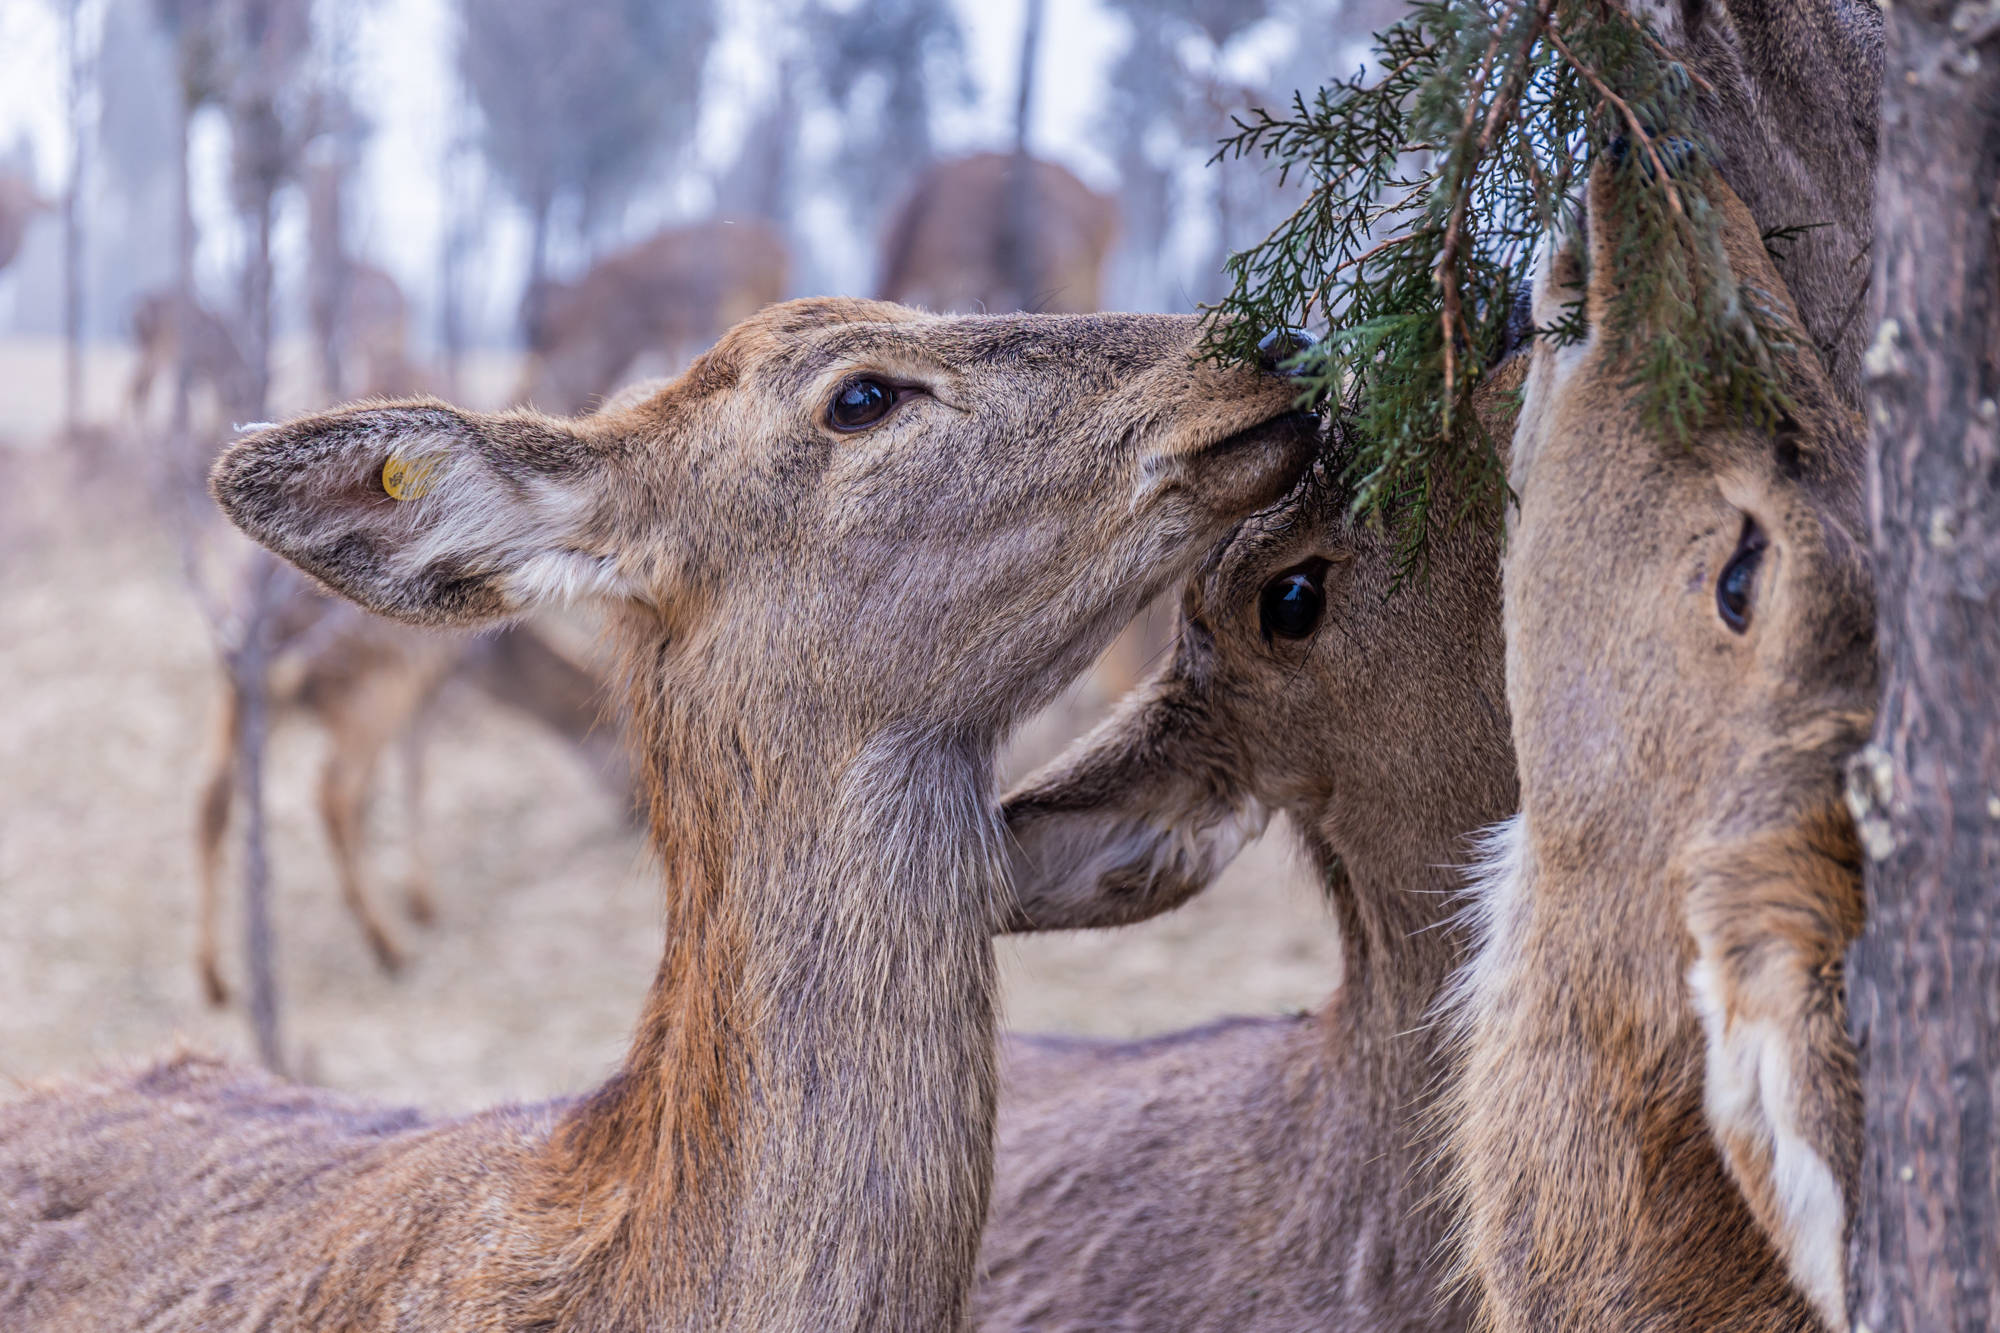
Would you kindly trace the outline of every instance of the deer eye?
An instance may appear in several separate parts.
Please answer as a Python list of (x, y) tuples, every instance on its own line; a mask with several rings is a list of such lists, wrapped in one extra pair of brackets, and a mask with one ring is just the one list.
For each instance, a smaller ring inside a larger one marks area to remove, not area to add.
[(1316, 630), (1323, 614), (1325, 598), (1322, 583), (1325, 562), (1316, 562), (1287, 572), (1267, 584), (1260, 594), (1259, 605), (1260, 628), (1267, 644), (1275, 637), (1296, 640), (1307, 638)]
[(1736, 550), (1719, 577), (1715, 588), (1719, 615), (1734, 633), (1742, 634), (1748, 630), (1757, 573), (1769, 540), (1754, 520), (1746, 517)]
[(893, 387), (871, 378), (858, 378), (846, 382), (837, 390), (828, 408), (827, 421), (835, 430), (850, 431), (860, 430), (881, 421), (895, 405), (899, 395)]

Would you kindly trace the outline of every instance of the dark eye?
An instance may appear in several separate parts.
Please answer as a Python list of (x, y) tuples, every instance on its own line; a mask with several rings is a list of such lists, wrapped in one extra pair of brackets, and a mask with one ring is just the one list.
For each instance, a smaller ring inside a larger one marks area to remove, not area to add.
[(893, 388), (876, 380), (863, 378), (849, 381), (838, 389), (828, 409), (828, 422), (834, 429), (846, 431), (859, 430), (880, 421), (896, 403), (898, 395)]
[(1261, 633), (1268, 644), (1274, 636), (1294, 640), (1307, 638), (1317, 629), (1324, 610), (1323, 565), (1315, 561), (1314, 565), (1290, 571), (1267, 584), (1260, 595), (1259, 608)]
[(1747, 632), (1757, 574), (1768, 540), (1754, 520), (1746, 518), (1736, 551), (1721, 573), (1716, 586), (1716, 598), (1719, 613), (1726, 624), (1737, 634)]

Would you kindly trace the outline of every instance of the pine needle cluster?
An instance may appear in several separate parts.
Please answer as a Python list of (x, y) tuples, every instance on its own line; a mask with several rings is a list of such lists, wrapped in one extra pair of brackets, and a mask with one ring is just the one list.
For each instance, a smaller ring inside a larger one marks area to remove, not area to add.
[[(1507, 338), (1542, 235), (1566, 224), (1588, 165), (1606, 152), (1628, 187), (1612, 192), (1625, 216), (1612, 218), (1620, 306), (1606, 332), (1630, 369), (1649, 425), (1680, 440), (1721, 415), (1769, 425), (1785, 411), (1772, 359), (1784, 342), (1756, 293), (1739, 288), (1722, 257), (1719, 220), (1704, 198), (1714, 167), (1693, 119), (1692, 76), (1615, 0), (1418, 0), (1406, 18), (1376, 36), (1371, 67), (1294, 100), (1287, 113), (1249, 112), (1216, 156), (1262, 157), (1284, 180), (1303, 172), (1311, 189), (1304, 203), (1263, 241), (1227, 261), (1233, 289), (1212, 311), (1210, 355), (1244, 359), (1259, 333), (1282, 325), (1326, 325), (1329, 333), (1300, 361), (1312, 393), (1345, 404), (1345, 479), (1357, 512), (1393, 518), (1406, 560), (1420, 559), (1437, 495), (1455, 496), (1447, 520), (1505, 499), (1505, 474), (1470, 397)], [(1561, 339), (1580, 335), (1580, 310), (1533, 334)]]

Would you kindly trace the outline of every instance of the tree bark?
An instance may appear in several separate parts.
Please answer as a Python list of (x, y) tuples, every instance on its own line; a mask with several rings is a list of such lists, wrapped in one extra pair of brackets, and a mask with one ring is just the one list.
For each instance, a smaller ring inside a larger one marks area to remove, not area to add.
[(1876, 1333), (1990, 1329), (2000, 1322), (1994, 1269), (2000, 1264), (2000, 1141), (1992, 1121), (2000, 1093), (2000, 942), (1993, 911), (2000, 894), (2000, 408), (2000, 242), (2000, 11), (1959, 0), (1900, 0), (1885, 7), (1887, 39), (1877, 180), (1873, 298), (1877, 322), (1863, 368), (1874, 454), (1871, 501), (1884, 687), (1876, 740), (1856, 762), (1851, 791), (1868, 856), (1869, 923), (1850, 960), (1852, 1022), (1863, 1059), (1867, 1139), (1850, 1268), (1855, 1327)]
[(88, 138), (85, 111), (85, 86), (87, 70), (80, 0), (69, 0), (64, 10), (64, 30), (67, 61), (66, 112), (72, 140), (69, 177), (62, 204), (63, 256), (64, 420), (65, 434), (73, 440), (81, 425), (84, 410), (82, 204)]

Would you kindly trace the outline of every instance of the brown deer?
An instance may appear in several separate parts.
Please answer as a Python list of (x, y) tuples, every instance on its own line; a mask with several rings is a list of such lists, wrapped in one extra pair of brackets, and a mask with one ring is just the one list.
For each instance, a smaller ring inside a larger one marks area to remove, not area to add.
[(716, 220), (666, 230), (598, 261), (575, 283), (548, 282), (529, 296), (529, 362), (517, 398), (552, 411), (572, 413), (595, 407), (623, 380), (639, 356), (655, 351), (677, 366), (727, 328), (783, 296), (790, 262), (783, 236), (762, 220)]
[(638, 407), (577, 420), (402, 402), (313, 416), (239, 441), (216, 468), (216, 495), (250, 534), (369, 609), (422, 623), (465, 625), (509, 617), (534, 604), (591, 597), (614, 610), (666, 880), (669, 941), (623, 1068), (585, 1098), (431, 1122), (185, 1057), (133, 1076), (45, 1089), (0, 1114), (0, 1324), (206, 1328), (223, 1321), (351, 1328), (947, 1329), (960, 1325), (987, 1203), (994, 1090), (992, 933), (1005, 895), (1004, 833), (991, 789), (995, 746), (1010, 724), (1081, 672), (1118, 626), (1240, 520), (1296, 483), (1320, 443), (1287, 377), (1199, 360), (1200, 323), (1176, 316), (939, 318), (881, 303), (823, 299), (778, 306), (739, 326), (668, 389)]
[[(884, 298), (942, 311), (982, 311), (1025, 307), (1052, 313), (1084, 313), (1100, 309), (1103, 268), (1118, 231), (1116, 202), (1091, 190), (1064, 166), (1026, 158), (1031, 174), (1026, 210), (1010, 198), (1022, 158), (1006, 153), (983, 153), (937, 164), (924, 171), (886, 229), (878, 293)], [(1019, 299), (1023, 281), (1013, 270), (1025, 260), (1027, 300)]]
[[(485, 637), (427, 631), (366, 615), (296, 578), (277, 597), (269, 628), (273, 665), (267, 687), (274, 707), (313, 722), (327, 737), (318, 784), (318, 810), (343, 899), (381, 967), (394, 973), (404, 956), (375, 906), (365, 879), (365, 817), (384, 750), (395, 749), (403, 769), (402, 828), (409, 867), (405, 903), (410, 918), (426, 925), (436, 917), (423, 819), (425, 716), (443, 684), (455, 677), (469, 681), (492, 699), (539, 722), (572, 744), (620, 801), (632, 798), (614, 724), (601, 721), (602, 682), (525, 625), (509, 625)], [(195, 963), (206, 997), (217, 1006), (229, 1000), (217, 944), (223, 845), (236, 789), (237, 730), (242, 710), (236, 679), (226, 671), (218, 674), (222, 694), (209, 770), (200, 790), (197, 819), (198, 902)]]
[(1862, 499), (1862, 433), (1815, 357), (1747, 209), (1717, 185), (1727, 259), (1743, 301), (1762, 305), (1799, 345), (1782, 363), (1791, 412), (1775, 429), (1715, 428), (1686, 444), (1650, 431), (1606, 327), (1615, 303), (1610, 167), (1600, 164), (1590, 182), (1583, 235), (1546, 251), (1535, 289), (1536, 323), (1547, 324), (1579, 298), (1589, 332), (1579, 344), (1535, 343), (1509, 467), (1519, 504), (1503, 556), (1508, 695), (1521, 784), (1522, 814), (1495, 832), (1476, 890), (1477, 953), (1455, 990), (1464, 1058), (1444, 1115), (1466, 1256), (1488, 1326), (1501, 1330), (1695, 1329), (1778, 1330), (1846, 1327), (1844, 1260), (1860, 1147), (1858, 1081), (1844, 1019), (1841, 962), (1862, 918), (1858, 845), (1840, 793), (1843, 760), (1869, 735), (1876, 687)]
[[(255, 410), (254, 376), (248, 361), (223, 318), (197, 303), (190, 306), (182, 318), (176, 318), (177, 298), (171, 290), (150, 293), (140, 298), (132, 310), (131, 327), (138, 354), (127, 387), (128, 409), (135, 418), (144, 418), (151, 409), (155, 383), (163, 373), (171, 378), (183, 355), (191, 387), (207, 387), (214, 397), (216, 410), (225, 421), (238, 421)], [(184, 351), (179, 345), (184, 333), (187, 345)]]
[[(1173, 657), (1096, 732), (1008, 797), (1004, 809), (1015, 844), (1016, 931), (1118, 925), (1169, 910), (1203, 887), (1276, 810), (1287, 812), (1342, 928), (1340, 986), (1318, 1012), (1293, 1018), (1235, 1019), (1185, 1033), (1126, 1042), (1025, 1037), (1006, 1046), (995, 1190), (973, 1309), (981, 1329), (1446, 1330), (1468, 1325), (1469, 1301), (1446, 1293), (1448, 1216), (1425, 1203), (1441, 1182), (1422, 1123), (1446, 1068), (1446, 1040), (1429, 1016), (1464, 952), (1450, 925), (1467, 836), (1517, 808), (1503, 675), (1497, 527), (1465, 523), (1436, 539), (1428, 578), (1398, 584), (1394, 534), (1351, 518), (1336, 459), (1315, 481), (1239, 528), (1186, 589)], [(1501, 433), (1526, 360), (1516, 354), (1480, 390), (1491, 429)]]
[(29, 226), (37, 215), (50, 210), (54, 205), (40, 195), (28, 177), (14, 172), (0, 172), (0, 271), (4, 271), (18, 255)]

